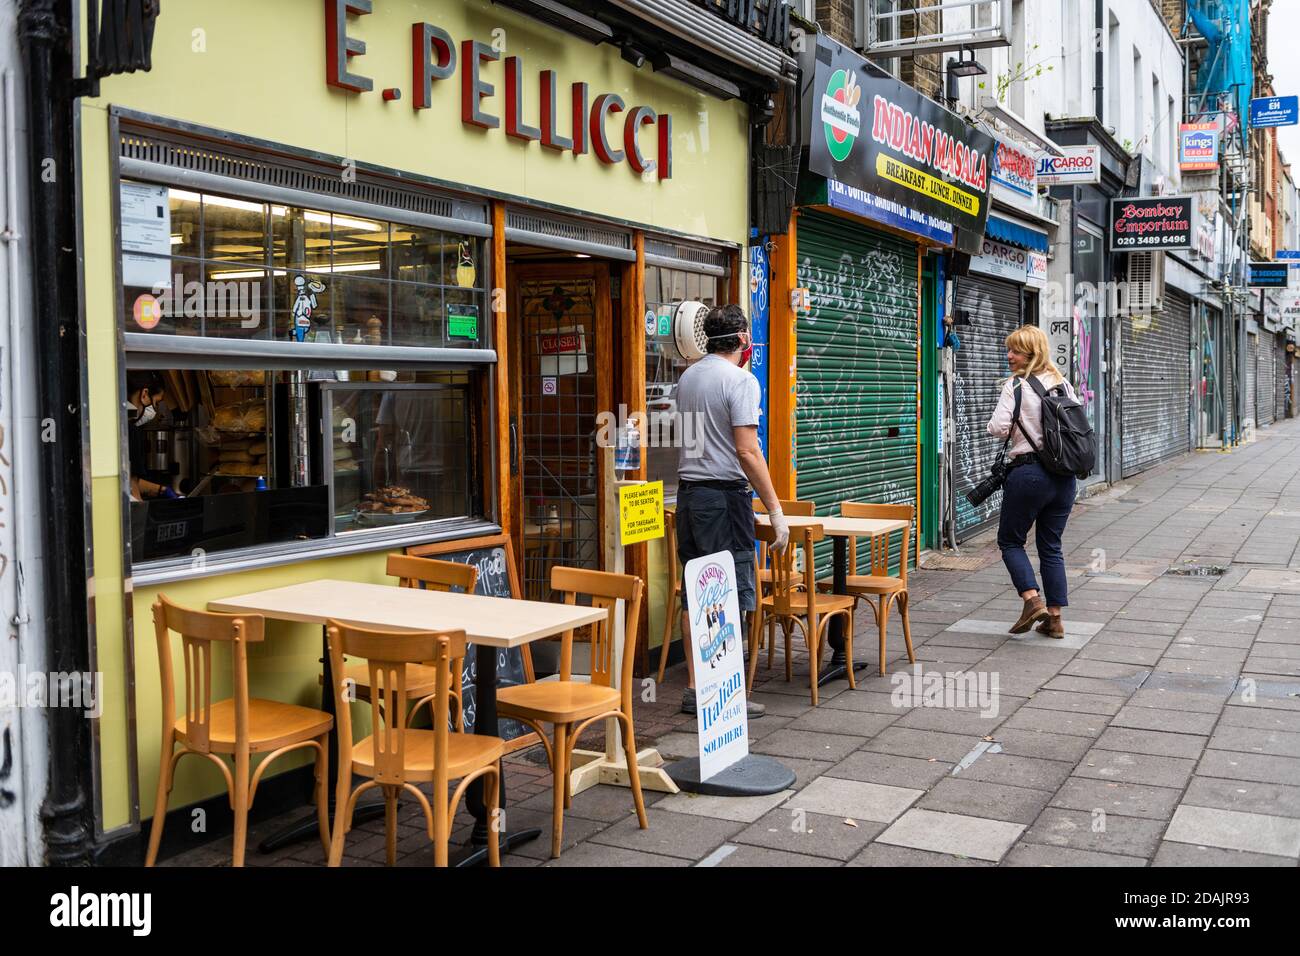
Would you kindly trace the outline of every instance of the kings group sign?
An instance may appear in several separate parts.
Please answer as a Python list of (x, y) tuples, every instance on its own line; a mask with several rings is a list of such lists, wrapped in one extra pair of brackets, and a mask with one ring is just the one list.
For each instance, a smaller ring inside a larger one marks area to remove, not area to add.
[[(614, 92), (593, 94), (587, 82), (573, 82), (562, 93), (555, 70), (545, 70), (529, 75), (521, 56), (505, 56), (505, 80), (500, 113), (491, 112), (498, 90), (481, 76), (483, 64), (502, 59), (494, 45), (466, 37), (458, 43), (443, 28), (429, 22), (414, 22), (410, 28), (411, 108), (418, 111), (432, 107), (435, 84), (459, 78), (462, 123), (490, 131), (504, 126), (506, 136), (525, 143), (539, 142), (543, 148), (580, 155), (591, 153), (604, 165), (626, 164), (637, 176), (652, 174), (661, 181), (672, 177), (672, 117), (644, 105), (630, 105)], [(357, 94), (373, 93), (374, 81), (359, 72), (367, 44), (348, 32), (359, 25), (354, 20), (372, 12), (374, 0), (325, 0), (326, 38), (326, 81), (329, 86)], [(562, 97), (571, 107), (572, 123), (563, 131), (557, 121)], [(530, 94), (536, 106), (538, 125), (529, 124), (524, 105)], [(393, 87), (382, 90), (384, 101), (401, 101), (402, 89)], [(653, 127), (653, 133), (643, 137), (644, 127)], [(611, 136), (610, 125), (619, 130)], [(647, 150), (646, 138), (654, 143)]]
[(1180, 123), (1180, 141), (1179, 164), (1181, 171), (1199, 171), (1214, 170), (1218, 168), (1218, 154), (1219, 132), (1217, 123)]
[(909, 232), (956, 244), (965, 251), (977, 253), (988, 212), (990, 175), (997, 145), (991, 137), (967, 125), (962, 119), (893, 78), (872, 73), (861, 55), (820, 34), (815, 45), (815, 65), (807, 62), (813, 51), (806, 53), (803, 61), (813, 75), (805, 111), (809, 125), (809, 171), (837, 184), (837, 195), (851, 200), (851, 210)]
[(1111, 200), (1110, 227), (1110, 248), (1115, 251), (1181, 250), (1193, 248), (1192, 196), (1167, 196), (1169, 197), (1121, 198)]

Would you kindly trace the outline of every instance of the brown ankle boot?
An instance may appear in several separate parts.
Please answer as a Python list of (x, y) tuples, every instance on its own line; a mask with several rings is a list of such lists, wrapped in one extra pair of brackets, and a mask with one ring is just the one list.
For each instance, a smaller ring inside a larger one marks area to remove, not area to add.
[(1009, 633), (1016, 634), (1022, 634), (1029, 630), (1036, 622), (1046, 619), (1049, 615), (1044, 599), (1041, 594), (1033, 598), (1025, 600), (1023, 610), (1019, 619), (1010, 629)]
[(1051, 614), (1050, 611), (1048, 617), (1042, 620), (1037, 626), (1036, 631), (1051, 638), (1058, 639), (1063, 639), (1065, 635), (1062, 617), (1060, 614)]

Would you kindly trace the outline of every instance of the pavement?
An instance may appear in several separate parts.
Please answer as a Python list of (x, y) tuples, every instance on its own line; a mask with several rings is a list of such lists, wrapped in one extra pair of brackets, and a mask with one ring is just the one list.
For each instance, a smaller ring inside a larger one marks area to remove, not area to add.
[[(989, 533), (963, 546), (962, 554), (988, 563), (978, 571), (920, 570), (909, 575), (916, 665), (908, 663), (896, 614), (889, 623), (887, 676), (877, 675), (877, 635), (869, 612), (858, 613), (855, 656), (872, 662), (851, 690), (843, 679), (821, 687), (819, 707), (809, 704), (807, 654), (795, 650), (794, 681), (786, 683), (780, 649), (773, 670), (760, 663), (754, 694), (768, 713), (750, 724), (753, 751), (776, 757), (797, 773), (792, 789), (772, 796), (737, 799), (646, 793), (649, 829), (638, 829), (629, 790), (603, 785), (575, 796), (566, 816), (562, 856), (549, 860), (550, 776), (538, 746), (507, 758), (507, 827), (541, 826), (545, 836), (503, 857), (506, 866), (1299, 866), (1300, 862), (1300, 420), (1260, 429), (1256, 442), (1231, 451), (1189, 454), (1078, 502), (1065, 535), (1071, 591), (1064, 640), (1005, 633), (1021, 609)], [(635, 712), (639, 746), (656, 746), (665, 757), (695, 755), (694, 718), (677, 712), (685, 676), (679, 664), (660, 687), (645, 686)], [(431, 866), (432, 853), (416, 803), (405, 799), (399, 809), (399, 866)], [(355, 826), (347, 840), (345, 866), (384, 865), (383, 822)], [(264, 856), (250, 849), (248, 865), (320, 866), (322, 850), (314, 840)], [(166, 861), (166, 865), (228, 865), (228, 837)], [(248, 845), (297, 815), (299, 811), (256, 826)], [(465, 839), (470, 818), (461, 812), (454, 838)]]

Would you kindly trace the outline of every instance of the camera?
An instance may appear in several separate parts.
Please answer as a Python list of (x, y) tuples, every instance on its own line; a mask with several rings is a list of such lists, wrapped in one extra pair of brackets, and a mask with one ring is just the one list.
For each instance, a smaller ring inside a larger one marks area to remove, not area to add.
[(1004, 485), (1009, 469), (1005, 460), (1000, 457), (992, 464), (990, 474), (982, 480), (970, 491), (965, 495), (966, 499), (972, 506), (977, 507), (983, 504), (990, 496)]

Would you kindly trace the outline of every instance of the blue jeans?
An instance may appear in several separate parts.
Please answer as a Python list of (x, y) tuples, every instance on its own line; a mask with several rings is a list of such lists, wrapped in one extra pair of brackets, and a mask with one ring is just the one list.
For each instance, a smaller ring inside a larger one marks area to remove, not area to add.
[(1072, 476), (1061, 476), (1048, 472), (1038, 461), (1011, 469), (1004, 486), (997, 542), (1017, 593), (1039, 589), (1033, 569), (1025, 551), (1025, 544), (1030, 527), (1034, 526), (1044, 585), (1043, 593), (1048, 606), (1068, 606), (1067, 583), (1061, 540), (1076, 494), (1076, 479)]

